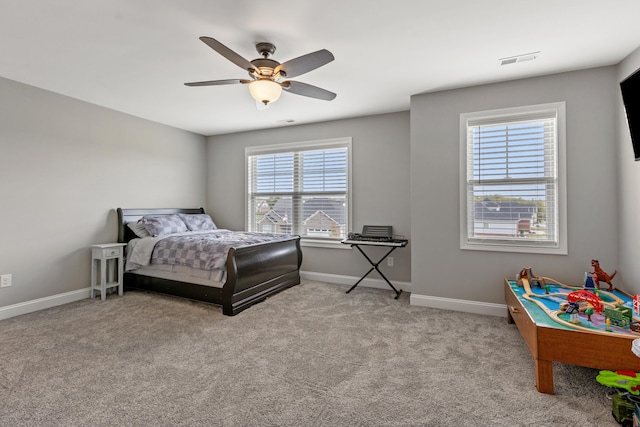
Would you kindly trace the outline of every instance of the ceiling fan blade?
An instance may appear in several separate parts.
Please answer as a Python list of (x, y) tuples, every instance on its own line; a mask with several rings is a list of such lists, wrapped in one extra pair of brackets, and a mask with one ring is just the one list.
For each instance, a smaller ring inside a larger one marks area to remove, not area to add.
[(197, 82), (185, 83), (186, 86), (211, 86), (217, 85), (240, 84), (247, 84), (251, 82), (251, 80), (239, 79), (228, 79), (224, 80), (217, 80)]
[(315, 86), (300, 82), (292, 81), (286, 81), (281, 83), (282, 88), (290, 92), (295, 94), (329, 101), (334, 99), (337, 95), (334, 93), (324, 89)]
[(259, 71), (252, 63), (218, 41), (210, 37), (203, 36), (199, 38), (210, 47), (224, 57), (241, 68), (250, 72), (256, 70), (254, 71)]
[(301, 56), (288, 61), (281, 64), (275, 68), (274, 73), (277, 73), (282, 71), (285, 73), (285, 77), (292, 78), (303, 74), (320, 67), (334, 60), (335, 59), (332, 53), (325, 49), (323, 49), (318, 51)]

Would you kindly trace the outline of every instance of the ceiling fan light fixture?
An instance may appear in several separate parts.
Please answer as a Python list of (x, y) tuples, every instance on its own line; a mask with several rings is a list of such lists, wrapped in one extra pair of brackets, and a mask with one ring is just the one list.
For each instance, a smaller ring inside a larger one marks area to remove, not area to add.
[(278, 100), (284, 88), (291, 94), (329, 101), (335, 98), (336, 94), (327, 90), (308, 84), (297, 81), (281, 81), (285, 78), (293, 78), (323, 66), (335, 59), (333, 55), (325, 48), (281, 63), (270, 58), (275, 51), (275, 47), (272, 43), (262, 42), (257, 44), (256, 48), (262, 57), (249, 61), (218, 41), (210, 37), (203, 36), (199, 38), (212, 49), (240, 68), (248, 72), (250, 79), (236, 79), (214, 80), (186, 83), (185, 86), (212, 86), (234, 84), (249, 84), (250, 93), (260, 108)]
[(257, 101), (264, 103), (265, 105), (274, 102), (278, 100), (282, 92), (282, 87), (278, 83), (273, 81), (269, 79), (260, 79), (252, 81), (249, 85), (249, 90), (252, 97)]

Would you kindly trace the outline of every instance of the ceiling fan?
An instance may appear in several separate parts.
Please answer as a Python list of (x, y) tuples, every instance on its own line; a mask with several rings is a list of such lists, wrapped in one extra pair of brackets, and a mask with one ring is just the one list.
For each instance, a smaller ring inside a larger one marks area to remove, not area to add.
[(268, 58), (275, 52), (276, 48), (273, 44), (266, 42), (260, 42), (256, 44), (256, 49), (262, 57), (249, 61), (211, 37), (204, 36), (199, 38), (211, 48), (230, 61), (248, 72), (250, 79), (230, 79), (185, 83), (186, 86), (204, 86), (238, 84), (249, 84), (249, 91), (254, 99), (265, 106), (278, 100), (283, 89), (288, 92), (299, 95), (329, 101), (335, 98), (336, 94), (327, 90), (308, 84), (284, 79), (298, 76), (320, 67), (334, 60), (333, 54), (325, 49), (320, 50), (293, 59), (283, 63)]

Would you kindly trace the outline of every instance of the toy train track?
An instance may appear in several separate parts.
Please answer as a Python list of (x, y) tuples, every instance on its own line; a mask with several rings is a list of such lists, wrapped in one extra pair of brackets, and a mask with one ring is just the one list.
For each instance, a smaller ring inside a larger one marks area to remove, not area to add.
[[(522, 286), (524, 290), (522, 297), (527, 300), (535, 304), (539, 307), (551, 318), (556, 322), (571, 328), (584, 331), (598, 334), (609, 335), (615, 332), (596, 329), (595, 327), (589, 327), (579, 324), (570, 322), (562, 318), (561, 315), (566, 315), (564, 311), (560, 310), (551, 310), (542, 299), (552, 297), (566, 298), (569, 294), (561, 293), (557, 293), (540, 295), (533, 292), (528, 278), (522, 276), (518, 281)], [(620, 298), (610, 291), (599, 290), (598, 293), (607, 297), (608, 301), (601, 301), (602, 305), (611, 308), (613, 308), (624, 303), (624, 300)], [(570, 289), (575, 291), (583, 289), (583, 287), (564, 284), (554, 279), (546, 277), (540, 277), (536, 279), (542, 279), (547, 282), (563, 288)], [(630, 330), (631, 333), (637, 334), (637, 332)]]

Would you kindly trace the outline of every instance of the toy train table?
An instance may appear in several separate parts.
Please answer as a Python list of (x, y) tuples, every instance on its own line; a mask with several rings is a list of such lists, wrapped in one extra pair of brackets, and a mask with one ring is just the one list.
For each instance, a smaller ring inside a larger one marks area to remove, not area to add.
[[(633, 301), (632, 297), (616, 289), (608, 292), (604, 289), (597, 291), (597, 299), (588, 296), (594, 293), (583, 292), (582, 287), (565, 285), (550, 278), (542, 277), (531, 281), (526, 278), (521, 278), (516, 281), (505, 279), (505, 298), (508, 310), (507, 315), (507, 322), (516, 324), (534, 359), (536, 387), (539, 392), (554, 394), (553, 375), (553, 362), (558, 362), (605, 370), (628, 370), (640, 372), (640, 359), (631, 351), (633, 339), (640, 339), (640, 332), (634, 332), (640, 325), (632, 315)], [(571, 300), (575, 303), (569, 306), (577, 310), (565, 309)]]

